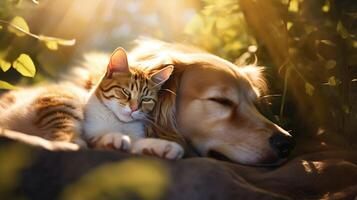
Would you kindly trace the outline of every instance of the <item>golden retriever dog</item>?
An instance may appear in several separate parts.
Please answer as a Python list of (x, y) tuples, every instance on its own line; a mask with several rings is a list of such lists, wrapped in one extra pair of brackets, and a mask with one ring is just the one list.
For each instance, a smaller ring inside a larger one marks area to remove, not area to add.
[(154, 40), (140, 40), (138, 45), (129, 55), (129, 61), (132, 65), (139, 66), (146, 70), (157, 70), (172, 63), (175, 69), (173, 74), (163, 87), (159, 97), (159, 101), (153, 113), (153, 124), (148, 131), (148, 135), (175, 141), (180, 143), (186, 147), (192, 146), (195, 151), (201, 156), (207, 156), (228, 159), (237, 163), (254, 165), (278, 163), (286, 158), (293, 146), (293, 141), (289, 133), (263, 116), (256, 108), (254, 103), (266, 89), (266, 85), (262, 76), (262, 68), (255, 66), (249, 66), (239, 67), (226, 60), (192, 47), (178, 44), (172, 44)]

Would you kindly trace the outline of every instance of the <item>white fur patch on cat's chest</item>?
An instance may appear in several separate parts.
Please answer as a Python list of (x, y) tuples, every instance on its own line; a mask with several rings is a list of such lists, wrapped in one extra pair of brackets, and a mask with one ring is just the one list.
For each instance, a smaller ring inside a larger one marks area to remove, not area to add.
[(117, 119), (113, 114), (110, 118), (109, 116), (102, 125), (102, 130), (106, 130), (109, 132), (119, 132), (123, 134), (127, 135), (131, 137), (145, 137), (145, 131), (144, 124), (140, 122), (122, 122)]
[(89, 137), (93, 137), (109, 133), (116, 133), (116, 132), (127, 135), (130, 137), (139, 138), (145, 137), (145, 128), (143, 122), (125, 122), (119, 121), (117, 117), (95, 98), (94, 98), (89, 101), (90, 106), (87, 106), (85, 113), (85, 120), (83, 126), (84, 130), (84, 134)]

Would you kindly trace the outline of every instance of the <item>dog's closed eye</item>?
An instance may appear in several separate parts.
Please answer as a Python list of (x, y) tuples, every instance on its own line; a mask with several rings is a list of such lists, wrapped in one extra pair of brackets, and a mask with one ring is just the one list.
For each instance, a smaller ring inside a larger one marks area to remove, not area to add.
[(231, 100), (227, 98), (221, 97), (210, 97), (212, 98), (208, 98), (208, 100), (218, 103), (224, 106), (231, 107), (235, 105), (235, 103)]

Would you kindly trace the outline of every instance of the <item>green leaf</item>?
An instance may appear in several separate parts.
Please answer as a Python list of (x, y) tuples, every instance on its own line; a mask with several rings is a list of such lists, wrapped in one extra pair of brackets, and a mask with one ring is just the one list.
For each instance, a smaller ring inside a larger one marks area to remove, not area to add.
[(344, 39), (348, 38), (349, 37), (349, 33), (348, 32), (344, 26), (341, 22), (340, 20), (337, 25), (337, 28), (336, 28), (339, 35)]
[[(26, 21), (21, 17), (19, 16), (15, 16), (17, 17), (14, 17), (10, 23), (15, 26), (21, 29), (23, 29), (21, 31), (17, 29), (11, 26), (8, 26), (8, 31), (13, 33), (20, 37), (27, 35), (24, 33), (25, 32), (30, 32), (29, 28)], [(22, 31), (24, 31), (23, 33)]]
[(307, 95), (312, 96), (314, 92), (315, 89), (313, 85), (307, 82), (305, 84), (305, 90), (306, 94), (309, 94)]
[(44, 42), (47, 48), (51, 50), (56, 50), (58, 49), (58, 45), (69, 46), (71, 46), (75, 44), (76, 40), (72, 39), (73, 40), (68, 40), (52, 37), (41, 35), (39, 35), (38, 38), (39, 40)]
[(42, 35), (40, 35), (38, 36), (40, 41), (47, 42), (55, 42), (59, 45), (67, 46), (71, 46), (75, 44), (76, 40), (74, 39), (69, 40), (53, 37), (46, 36)]
[(13, 68), (17, 70), (18, 72), (24, 76), (29, 77), (34, 77), (36, 72), (36, 69), (32, 60), (27, 54), (21, 54), (13, 63)]
[(312, 32), (317, 30), (318, 29), (314, 26), (306, 25), (305, 27), (304, 25), (305, 32), (308, 34), (312, 33)]
[(6, 61), (7, 60), (0, 59), (0, 68), (5, 72), (11, 67), (11, 63)]
[(345, 114), (350, 114), (351, 110), (349, 106), (347, 105), (342, 105), (342, 109)]
[(48, 49), (53, 50), (57, 50), (58, 48), (58, 43), (55, 41), (46, 41), (45, 43)]
[(336, 64), (337, 64), (335, 60), (328, 60), (325, 64), (326, 69), (331, 69), (335, 68)]
[(328, 83), (327, 84), (331, 86), (336, 86), (337, 84), (337, 82), (335, 76), (331, 76), (330, 78), (329, 76)]
[(357, 48), (357, 40), (355, 40), (352, 42), (352, 46), (355, 48)]
[(333, 42), (329, 40), (321, 40), (318, 42), (331, 46), (335, 46), (337, 45)]
[(324, 6), (323, 4), (322, 11), (325, 12), (329, 12), (330, 8), (330, 2), (328, 1), (327, 0)]
[(14, 86), (11, 84), (7, 82), (3, 81), (0, 80), (0, 89), (4, 89), (11, 90), (16, 89), (16, 86)]
[(286, 27), (287, 25), (287, 30), (290, 30), (293, 25), (293, 23), (289, 21), (288, 23), (287, 21)]
[(292, 12), (296, 12), (295, 13), (299, 11), (299, 1), (297, 0), (291, 0), (288, 8), (288, 11)]

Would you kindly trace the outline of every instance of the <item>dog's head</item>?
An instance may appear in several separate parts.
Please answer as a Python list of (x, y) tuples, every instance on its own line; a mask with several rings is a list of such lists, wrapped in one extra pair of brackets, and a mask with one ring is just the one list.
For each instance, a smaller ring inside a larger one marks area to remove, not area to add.
[[(274, 163), (286, 157), (289, 153), (293, 145), (291, 137), (287, 132), (261, 115), (254, 104), (265, 87), (260, 68), (255, 66), (239, 67), (225, 60), (207, 53), (189, 51), (182, 48), (175, 48), (165, 43), (158, 43), (164, 45), (156, 51), (156, 55), (148, 56), (136, 57), (141, 62), (154, 63), (153, 58), (161, 60), (163, 65), (167, 62), (175, 64), (175, 70), (172, 77), (166, 84), (159, 98), (159, 102), (153, 114), (155, 121), (162, 129), (153, 128), (152, 133), (167, 139), (176, 139), (182, 137), (192, 145), (200, 155), (224, 158), (243, 164), (257, 164)], [(148, 48), (144, 44), (143, 48)]]
[(217, 64), (208, 63), (203, 65), (196, 66), (186, 70), (181, 79), (181, 83), (178, 93), (180, 97), (177, 106), (177, 119), (179, 132), (189, 139), (199, 153), (206, 156), (220, 157), (224, 157), (237, 162), (246, 164), (271, 163), (287, 156), (292, 146), (291, 136), (284, 130), (264, 117), (257, 110), (254, 104), (258, 97), (261, 85), (260, 69), (252, 66), (248, 68), (244, 68), (240, 71), (234, 71), (223, 68), (217, 68)]

